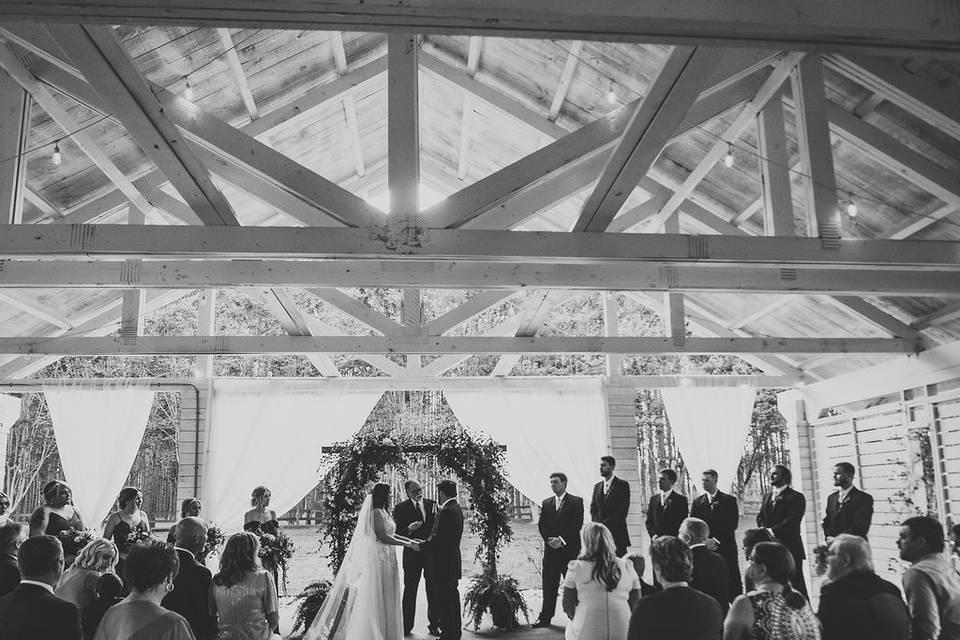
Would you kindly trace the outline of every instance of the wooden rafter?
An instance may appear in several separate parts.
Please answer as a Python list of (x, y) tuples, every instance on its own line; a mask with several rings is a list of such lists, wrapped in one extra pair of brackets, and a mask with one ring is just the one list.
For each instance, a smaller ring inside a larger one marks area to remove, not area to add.
[(223, 28), (218, 28), (217, 32), (225, 51), (226, 58), (232, 72), (236, 86), (244, 105), (251, 120), (256, 120), (259, 116), (259, 112), (247, 79), (242, 67), (237, 50), (229, 29)]
[(583, 47), (583, 42), (578, 40), (571, 43), (567, 58), (562, 71), (559, 82), (549, 109), (547, 119), (551, 121), (556, 121), (561, 111), (574, 76), (579, 61), (579, 57)]
[(0, 74), (0, 156), (4, 160), (0, 165), (0, 222), (14, 224), (22, 222), (24, 199), (28, 197), (25, 185), (26, 161), (24, 154), (27, 148), (30, 124), (30, 94), (12, 78), (5, 74)]
[[(525, 304), (519, 315), (519, 321), (514, 335), (518, 337), (534, 337), (546, 322), (554, 308), (576, 294), (565, 291), (544, 291), (535, 293)], [(496, 376), (508, 376), (520, 359), (520, 354), (500, 354), (491, 375)]]
[(307, 292), (329, 304), (349, 316), (386, 335), (400, 335), (403, 327), (390, 318), (336, 288), (328, 287), (323, 288), (313, 287), (305, 289)]
[(953, 302), (938, 310), (913, 321), (910, 326), (915, 329), (919, 330), (948, 323), (960, 318), (960, 302)]

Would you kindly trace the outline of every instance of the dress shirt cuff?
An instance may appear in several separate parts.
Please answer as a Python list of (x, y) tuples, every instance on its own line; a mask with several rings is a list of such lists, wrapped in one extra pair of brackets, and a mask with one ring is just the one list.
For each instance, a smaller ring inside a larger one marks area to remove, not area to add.
[(565, 541), (562, 537), (558, 536), (557, 537), (560, 541), (562, 545), (562, 546), (566, 546), (566, 542)]

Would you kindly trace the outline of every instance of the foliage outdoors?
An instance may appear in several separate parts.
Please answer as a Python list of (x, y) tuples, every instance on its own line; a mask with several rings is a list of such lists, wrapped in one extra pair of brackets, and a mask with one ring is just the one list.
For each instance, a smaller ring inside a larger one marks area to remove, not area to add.
[(298, 602), (292, 632), (292, 637), (298, 637), (297, 632), (301, 630), (305, 633), (319, 612), (332, 586), (329, 580), (324, 579), (308, 584), (301, 593), (293, 599)]
[(499, 576), (491, 572), (485, 571), (473, 578), (467, 591), (464, 595), (464, 607), (473, 625), (474, 631), (478, 629), (485, 612), (499, 607), (503, 607), (504, 612), (509, 611), (510, 619), (505, 629), (514, 629), (520, 626), (518, 613), (522, 612), (528, 624), (529, 616), (528, 608), (516, 579), (509, 576)]

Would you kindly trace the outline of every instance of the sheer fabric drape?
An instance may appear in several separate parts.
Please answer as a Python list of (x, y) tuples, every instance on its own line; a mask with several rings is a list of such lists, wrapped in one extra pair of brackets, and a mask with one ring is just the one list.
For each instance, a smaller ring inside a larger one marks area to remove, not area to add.
[(568, 492), (589, 499), (594, 481), (598, 476), (599, 457), (608, 453), (608, 431), (605, 395), (600, 380), (588, 378), (556, 383), (540, 379), (528, 382), (507, 381), (499, 388), (486, 387), (482, 390), (445, 390), (444, 395), (460, 423), (466, 427), (481, 429), (506, 447), (505, 463), (510, 482), (523, 494), (537, 503), (550, 494), (549, 473), (559, 471), (568, 474)]
[(755, 388), (739, 386), (735, 387), (674, 387), (661, 389), (664, 405), (678, 448), (686, 466), (697, 481), (702, 471), (709, 468), (715, 469), (719, 476), (719, 487), (722, 491), (729, 492), (734, 481), (751, 421), (756, 392)]
[(226, 533), (238, 531), (243, 525), (243, 515), (250, 507), (250, 491), (261, 484), (272, 490), (271, 508), (279, 515), (296, 505), (322, 478), (322, 447), (347, 439), (360, 429), (382, 393), (378, 391), (320, 390), (291, 381), (237, 380), (214, 380), (209, 415), (208, 445), (204, 469), (204, 490), (203, 501), (205, 518), (221, 527)]
[(0, 429), (10, 429), (19, 418), (21, 411), (21, 398), (4, 394), (0, 394)]
[(43, 392), (49, 409), (60, 458), (66, 480), (72, 490), (74, 504), (88, 527), (98, 528), (112, 508), (118, 493), (123, 486), (138, 452), (148, 420), (154, 397), (154, 391), (141, 387), (119, 384), (96, 388), (73, 386), (45, 386)]

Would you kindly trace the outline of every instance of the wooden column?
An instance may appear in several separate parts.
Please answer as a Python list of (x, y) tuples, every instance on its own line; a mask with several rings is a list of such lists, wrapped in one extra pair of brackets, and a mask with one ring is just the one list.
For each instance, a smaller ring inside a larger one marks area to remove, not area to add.
[[(639, 478), (639, 469), (637, 443), (636, 408), (635, 409), (636, 389), (632, 387), (624, 387), (607, 384), (605, 388), (608, 416), (610, 454), (617, 460), (616, 475), (630, 484), (631, 492), (631, 502), (627, 520), (628, 531), (631, 541), (631, 552), (646, 548), (648, 540), (644, 530), (645, 508), (641, 496), (640, 483), (647, 480)], [(584, 499), (589, 502), (590, 496)]]
[[(194, 386), (185, 385), (182, 395), (182, 403), (180, 425), (178, 432), (178, 502), (190, 497), (201, 497), (203, 493), (203, 467), (206, 454), (207, 436), (209, 431), (208, 408), (210, 403), (211, 383), (214, 355), (199, 355), (196, 362)], [(202, 294), (199, 306), (197, 330), (198, 335), (216, 335), (216, 316), (215, 312), (218, 289), (209, 289)]]
[(763, 107), (757, 117), (758, 144), (763, 191), (764, 234), (768, 236), (796, 236), (791, 189), (789, 155), (784, 125), (783, 106), (780, 92)]
[(19, 224), (22, 219), (26, 158), (19, 155), (25, 151), (30, 125), (30, 95), (6, 73), (0, 73), (0, 155), (6, 160), (0, 164), (0, 221), (9, 224)]
[[(816, 462), (814, 458), (814, 445), (811, 426), (807, 420), (804, 401), (798, 398), (793, 415), (797, 418), (787, 425), (790, 451), (790, 467), (792, 475), (792, 487), (805, 496), (807, 509), (801, 525), (801, 533), (809, 560), (815, 546), (821, 543), (819, 536), (819, 515), (823, 510), (819, 503), (816, 479)], [(804, 572), (805, 579), (811, 597), (818, 596), (820, 590), (813, 588), (810, 562), (805, 562), (800, 569)]]

